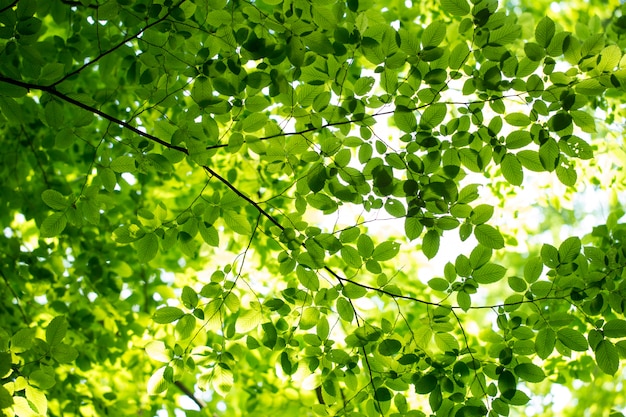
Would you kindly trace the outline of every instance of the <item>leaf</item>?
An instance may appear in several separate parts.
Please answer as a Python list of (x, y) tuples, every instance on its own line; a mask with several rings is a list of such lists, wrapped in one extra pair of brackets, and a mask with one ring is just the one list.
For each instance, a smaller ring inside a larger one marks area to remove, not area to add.
[(524, 363), (517, 365), (514, 369), (515, 374), (522, 379), (528, 382), (534, 383), (538, 383), (544, 380), (546, 376), (545, 375), (543, 370), (538, 366), (531, 363)]
[(626, 337), (626, 320), (620, 319), (612, 319), (607, 321), (603, 327), (603, 333), (605, 337), (612, 338), (619, 338)]
[(55, 379), (54, 373), (48, 373), (41, 369), (39, 369), (32, 372), (29, 376), (29, 383), (34, 386), (42, 390), (46, 390), (54, 386), (56, 382)]
[(553, 351), (556, 343), (556, 333), (550, 328), (546, 327), (538, 331), (537, 335), (535, 339), (535, 349), (538, 356), (542, 359), (548, 358)]
[(438, 46), (446, 37), (446, 33), (447, 25), (440, 21), (435, 21), (428, 25), (422, 34), (421, 41), (423, 48), (430, 48)]
[(619, 356), (616, 348), (610, 341), (606, 340), (601, 340), (595, 350), (596, 363), (601, 370), (605, 373), (609, 375), (614, 375), (617, 371), (619, 367)]
[(41, 237), (46, 238), (53, 237), (57, 236), (61, 234), (65, 228), (67, 224), (67, 215), (63, 212), (55, 212), (46, 218), (42, 223), (40, 229), (40, 233)]
[(436, 103), (427, 107), (423, 112), (420, 118), (419, 123), (420, 127), (424, 129), (433, 129), (440, 125), (445, 118), (447, 110), (447, 106), (442, 103)]
[(251, 224), (247, 217), (240, 213), (236, 212), (232, 210), (228, 210), (224, 212), (223, 217), (224, 221), (229, 228), (236, 233), (243, 235), (249, 235), (251, 232)]
[(336, 302), (337, 312), (342, 320), (349, 323), (353, 321), (354, 317), (354, 310), (350, 302), (346, 298), (342, 297), (338, 297)]
[(156, 323), (163, 324), (171, 323), (181, 318), (185, 313), (180, 309), (176, 307), (166, 306), (167, 307), (162, 307), (157, 310), (156, 311), (153, 316), (153, 319)]
[(109, 167), (115, 172), (121, 173), (128, 172), (130, 173), (135, 172), (137, 167), (135, 158), (127, 155), (123, 155), (113, 159)]
[(528, 259), (526, 264), (524, 267), (524, 278), (528, 283), (532, 283), (536, 281), (540, 277), (543, 270), (543, 263), (541, 257), (533, 257)]
[(380, 262), (390, 260), (394, 258), (398, 253), (400, 249), (400, 244), (396, 242), (386, 241), (376, 246), (371, 257), (375, 260)]
[(493, 227), (486, 224), (482, 224), (475, 227), (474, 234), (479, 243), (489, 248), (494, 249), (500, 249), (504, 247), (504, 240), (499, 231)]
[(146, 345), (145, 350), (150, 358), (163, 363), (169, 363), (172, 358), (172, 351), (167, 348), (164, 342), (155, 340), (153, 340)]
[(514, 154), (507, 153), (501, 162), (501, 167), (502, 173), (504, 177), (510, 184), (518, 186), (522, 184), (523, 180), (523, 175), (522, 166), (520, 162)]
[[(524, 127), (530, 125), (531, 121), (530, 117), (523, 113), (515, 112), (507, 114), (504, 118), (506, 122), (512, 126)], [(524, 131), (515, 131), (520, 132), (529, 133)], [(508, 138), (507, 141), (508, 143)]]
[(46, 329), (46, 340), (50, 346), (54, 346), (60, 344), (64, 337), (67, 331), (68, 324), (64, 316), (58, 316), (51, 320)]
[(193, 333), (195, 329), (196, 325), (196, 318), (191, 314), (184, 314), (178, 321), (175, 327), (176, 340), (181, 340), (188, 339)]
[(408, 109), (401, 106), (398, 106), (394, 112), (394, 121), (397, 127), (404, 132), (409, 133), (414, 133), (417, 129), (417, 120), (414, 112)]
[(137, 251), (137, 255), (139, 263), (147, 263), (155, 257), (158, 252), (159, 243), (158, 238), (154, 233), (148, 233), (140, 239), (134, 243), (134, 245)]
[(540, 46), (547, 48), (549, 45), (555, 33), (555, 24), (549, 17), (545, 16), (538, 23), (535, 29), (535, 39)]
[(561, 263), (568, 263), (572, 262), (577, 258), (580, 253), (581, 249), (581, 240), (577, 237), (571, 237), (562, 242), (558, 250), (559, 255), (559, 259)]
[(464, 16), (470, 13), (470, 7), (466, 0), (441, 0), (441, 6), (444, 11), (452, 15), (457, 16)]
[(197, 306), (198, 300), (198, 295), (195, 290), (188, 286), (184, 286), (182, 290), (181, 299), (185, 307), (189, 309), (193, 309)]
[(401, 342), (395, 339), (386, 339), (381, 341), (378, 347), (378, 351), (381, 355), (386, 356), (390, 356), (399, 352), (402, 347)]
[(45, 204), (51, 208), (57, 210), (65, 210), (69, 205), (66, 199), (62, 194), (55, 190), (48, 189), (48, 190), (43, 191), (41, 197)]
[(424, 226), (417, 217), (406, 217), (404, 225), (405, 234), (408, 239), (412, 241), (418, 238), (421, 234), (423, 230)]
[(440, 243), (440, 236), (438, 231), (432, 229), (427, 232), (424, 237), (422, 243), (422, 250), (424, 254), (428, 259), (432, 259), (437, 253), (439, 249)]
[(344, 285), (342, 291), (343, 295), (349, 299), (357, 299), (362, 297), (366, 295), (367, 291), (366, 289), (359, 285), (348, 282), (348, 283)]
[(147, 391), (149, 395), (155, 395), (164, 392), (168, 387), (168, 383), (164, 377), (164, 373), (166, 369), (166, 366), (163, 366), (155, 371), (154, 374), (152, 374), (147, 383)]
[(500, 280), (505, 276), (507, 269), (503, 266), (491, 263), (486, 263), (486, 264), (477, 269), (472, 273), (472, 277), (480, 284), (487, 284), (494, 283)]
[(579, 332), (573, 329), (569, 328), (563, 328), (558, 330), (557, 335), (557, 339), (567, 347), (575, 351), (580, 351), (582, 352), (588, 350), (588, 345), (587, 341), (583, 335)]

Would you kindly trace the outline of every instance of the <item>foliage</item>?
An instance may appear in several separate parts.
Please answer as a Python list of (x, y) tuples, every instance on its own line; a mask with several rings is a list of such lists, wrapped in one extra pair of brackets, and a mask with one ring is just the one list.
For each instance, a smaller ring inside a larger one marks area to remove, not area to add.
[[(490, 416), (516, 414), (534, 398), (548, 397), (555, 384), (570, 387), (579, 407), (606, 414), (624, 399), (602, 387), (623, 381), (620, 360), (626, 357), (626, 226), (620, 223), (625, 157), (619, 130), (626, 87), (626, 6), (591, 1), (573, 13), (544, 14), (537, 2), (500, 6), (496, 0), (449, 0), (418, 2), (355, 0), (0, 0), (0, 130), (2, 134), (0, 270), (0, 407), (7, 416), (173, 415), (183, 410), (186, 415)], [(591, 229), (575, 206), (576, 199), (596, 200), (594, 191), (613, 190), (610, 214)], [(592, 395), (576, 393), (580, 382), (596, 385)], [(526, 209), (535, 210), (532, 222), (514, 219)]]

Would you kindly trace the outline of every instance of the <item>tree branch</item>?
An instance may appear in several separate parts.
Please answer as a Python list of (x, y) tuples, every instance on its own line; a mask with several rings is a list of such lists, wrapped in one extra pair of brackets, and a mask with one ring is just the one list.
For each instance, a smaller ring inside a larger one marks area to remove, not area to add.
[(180, 381), (175, 381), (174, 384), (188, 397), (195, 403), (197, 404), (200, 409), (204, 409), (206, 407), (206, 403), (202, 400), (196, 397), (193, 392)]

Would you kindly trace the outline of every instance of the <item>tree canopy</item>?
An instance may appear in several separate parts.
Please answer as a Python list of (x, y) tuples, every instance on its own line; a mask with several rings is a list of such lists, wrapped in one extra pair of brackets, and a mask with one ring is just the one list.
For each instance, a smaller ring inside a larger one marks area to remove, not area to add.
[(626, 90), (626, 7), (617, 1), (442, 0), (438, 1), (305, 0), (0, 0), (0, 225), (0, 412), (10, 416), (224, 416), (427, 416), (450, 417), (526, 415), (623, 415), (623, 360), (626, 356), (626, 226), (622, 223), (626, 157), (623, 139)]

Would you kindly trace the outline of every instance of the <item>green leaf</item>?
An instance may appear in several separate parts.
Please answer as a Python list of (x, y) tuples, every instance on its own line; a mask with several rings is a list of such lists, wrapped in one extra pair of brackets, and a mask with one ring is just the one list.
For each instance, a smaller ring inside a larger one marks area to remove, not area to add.
[(420, 118), (419, 123), (420, 127), (424, 129), (434, 129), (442, 123), (445, 118), (447, 110), (447, 106), (442, 103), (436, 103), (427, 107), (423, 112)]
[(60, 193), (58, 191), (49, 189), (42, 192), (41, 197), (45, 204), (51, 208), (57, 210), (65, 210), (69, 205), (67, 199)]
[(422, 243), (422, 250), (424, 254), (428, 259), (432, 259), (436, 255), (439, 250), (440, 242), (440, 236), (438, 231), (432, 229), (427, 232), (424, 236)]
[(540, 159), (538, 152), (531, 150), (524, 150), (517, 153), (516, 155), (523, 167), (531, 171), (538, 172), (546, 171)]
[(557, 339), (567, 347), (575, 351), (580, 351), (582, 352), (588, 350), (588, 345), (587, 341), (583, 335), (579, 332), (573, 329), (569, 328), (563, 328), (558, 330), (557, 335)]
[(609, 375), (615, 375), (619, 367), (619, 356), (616, 348), (610, 341), (606, 340), (601, 340), (595, 350), (595, 355), (598, 366), (603, 372)]
[(508, 370), (504, 370), (498, 377), (498, 388), (502, 396), (507, 399), (511, 400), (516, 393), (516, 385), (517, 387), (516, 379), (512, 372)]
[(132, 157), (127, 155), (123, 155), (116, 158), (111, 162), (110, 167), (114, 172), (122, 173), (127, 172), (131, 173), (136, 171), (137, 166), (136, 165), (136, 160)]
[(412, 241), (416, 239), (420, 236), (422, 232), (424, 227), (420, 220), (416, 217), (406, 217), (404, 225), (405, 234), (408, 239)]
[(464, 291), (459, 291), (456, 298), (458, 306), (466, 312), (471, 308), (471, 298), (469, 294)]
[(197, 306), (198, 300), (198, 295), (195, 290), (188, 286), (184, 286), (182, 290), (181, 300), (184, 306), (189, 309), (193, 309)]
[(538, 331), (535, 341), (535, 349), (538, 356), (542, 359), (548, 358), (553, 351), (556, 343), (556, 333), (551, 328), (547, 327)]
[(42, 238), (54, 237), (60, 235), (64, 230), (67, 224), (67, 215), (63, 212), (55, 212), (46, 218), (42, 223), (40, 229), (40, 234)]
[(140, 239), (134, 243), (135, 248), (137, 251), (137, 256), (140, 263), (147, 263), (155, 257), (158, 252), (159, 245), (158, 238), (154, 233), (148, 233)]
[(428, 25), (422, 34), (421, 41), (423, 48), (430, 48), (438, 46), (445, 39), (447, 26), (446, 24), (440, 21), (436, 21)]
[[(512, 126), (524, 127), (530, 125), (531, 121), (530, 117), (525, 114), (517, 112), (507, 114), (504, 118), (506, 122)], [(518, 132), (523, 132), (525, 131), (515, 131)], [(507, 141), (508, 143), (508, 138)]]
[(166, 391), (168, 387), (168, 383), (164, 377), (164, 373), (167, 367), (168, 366), (164, 366), (156, 370), (148, 380), (146, 387), (147, 391), (149, 395), (155, 395)]
[(354, 310), (351, 304), (347, 299), (343, 297), (339, 297), (336, 302), (337, 312), (342, 320), (348, 322), (352, 322), (354, 318)]
[(612, 338), (619, 338), (626, 337), (626, 320), (620, 319), (612, 319), (607, 321), (603, 327), (603, 333), (605, 337)]
[(559, 259), (561, 263), (566, 263), (573, 262), (577, 258), (580, 253), (581, 249), (581, 240), (577, 237), (571, 237), (563, 241), (560, 246), (558, 250), (559, 254)]
[(390, 260), (394, 258), (398, 253), (400, 249), (400, 244), (396, 242), (386, 241), (376, 246), (371, 257), (375, 260), (380, 262)]
[(571, 110), (570, 113), (572, 117), (574, 123), (579, 127), (580, 127), (583, 132), (590, 133), (595, 133), (596, 131), (595, 119), (593, 116), (586, 112), (578, 110)]
[(477, 269), (473, 272), (472, 276), (478, 283), (483, 284), (487, 284), (494, 283), (500, 280), (505, 276), (507, 269), (503, 266), (491, 263), (486, 263), (486, 264)]
[(54, 386), (56, 382), (55, 377), (53, 372), (48, 373), (41, 369), (39, 369), (32, 372), (29, 376), (29, 383), (34, 386), (42, 390), (46, 390)]
[(501, 162), (501, 167), (502, 173), (504, 177), (510, 184), (518, 186), (522, 184), (523, 180), (523, 173), (522, 166), (520, 162), (514, 154), (508, 153), (504, 157)]
[(393, 339), (386, 339), (381, 341), (378, 347), (378, 351), (381, 355), (386, 356), (390, 356), (399, 352), (402, 347), (402, 345), (400, 341)]
[(398, 106), (394, 112), (394, 120), (398, 128), (404, 132), (409, 133), (414, 133), (417, 129), (417, 120), (414, 112), (406, 108), (407, 107)]
[(466, 0), (441, 0), (441, 6), (444, 11), (452, 15), (457, 16), (464, 16), (470, 13), (470, 7)]
[(64, 316), (58, 316), (51, 320), (46, 329), (46, 340), (50, 346), (54, 346), (60, 344), (67, 332), (68, 324)]
[(243, 235), (250, 235), (252, 226), (247, 217), (242, 214), (232, 210), (226, 210), (223, 215), (223, 219), (226, 224), (228, 228), (236, 233)]
[(528, 259), (526, 264), (524, 267), (524, 278), (528, 283), (532, 283), (536, 281), (540, 277), (543, 270), (543, 263), (541, 257), (533, 257)]
[(560, 263), (560, 257), (559, 252), (554, 246), (547, 244), (543, 244), (541, 251), (541, 257), (544, 264), (550, 268), (556, 268)]
[(545, 16), (538, 23), (535, 29), (535, 38), (538, 44), (546, 49), (548, 47), (555, 33), (555, 24), (549, 17)]
[(367, 290), (359, 285), (348, 282), (343, 287), (342, 291), (343, 295), (349, 299), (357, 299), (362, 297), (367, 294)]
[(180, 341), (189, 338), (193, 333), (195, 329), (196, 325), (196, 318), (191, 314), (184, 314), (178, 321), (175, 327), (176, 339)]
[(520, 378), (528, 382), (534, 383), (538, 383), (544, 380), (546, 376), (543, 370), (538, 366), (531, 363), (524, 363), (517, 365), (514, 369), (515, 374)]
[(449, 67), (454, 70), (460, 69), (467, 60), (470, 54), (470, 50), (466, 43), (462, 42), (455, 47), (450, 54), (449, 63)]
[(504, 240), (499, 231), (493, 227), (486, 224), (482, 224), (475, 227), (474, 234), (479, 243), (489, 248), (494, 249), (500, 249), (504, 247)]
[(153, 319), (156, 323), (163, 324), (171, 323), (181, 318), (185, 313), (180, 309), (176, 307), (166, 306), (167, 307), (162, 307), (157, 310), (156, 311), (153, 316)]

